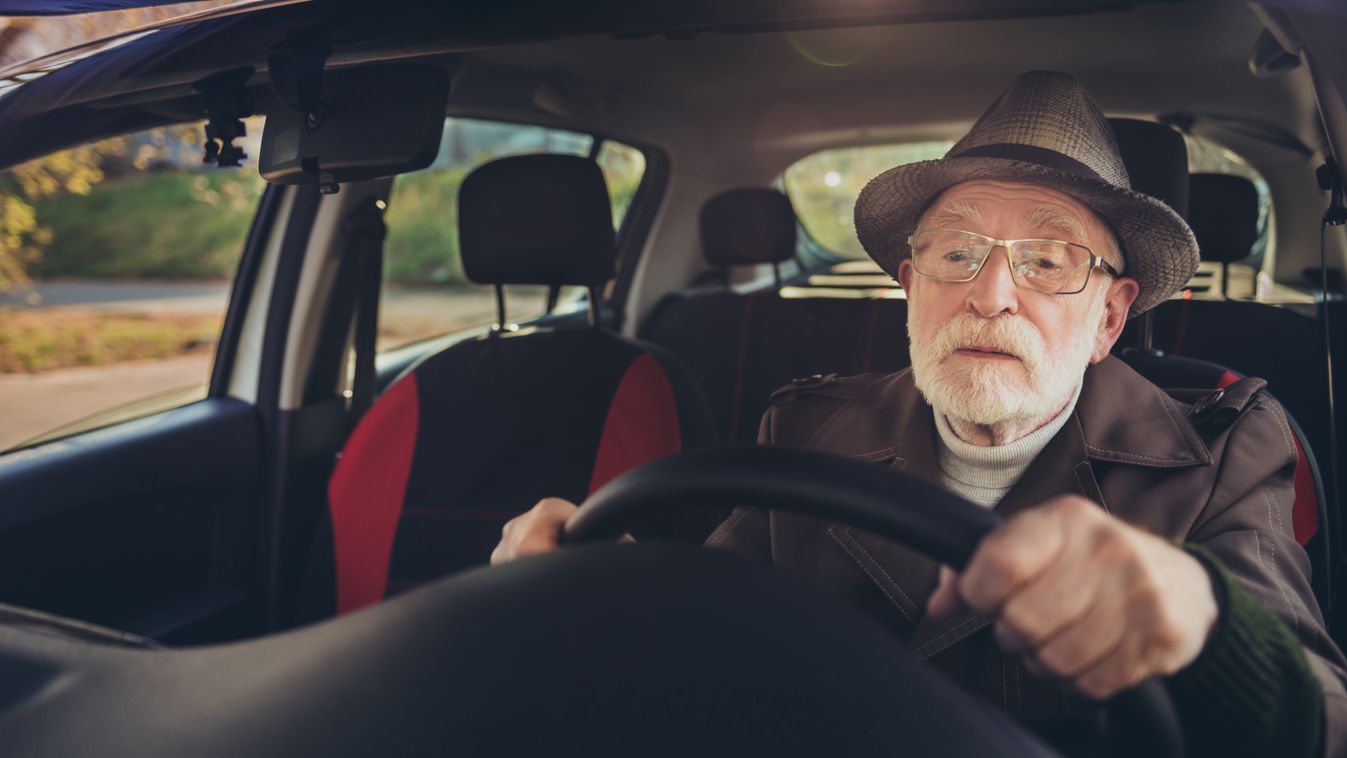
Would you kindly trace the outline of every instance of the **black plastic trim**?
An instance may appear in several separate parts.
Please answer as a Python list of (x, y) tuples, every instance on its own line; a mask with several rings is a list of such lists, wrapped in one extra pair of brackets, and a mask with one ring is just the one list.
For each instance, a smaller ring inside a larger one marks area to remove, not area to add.
[[(0, 490), (5, 494), (0, 513), (0, 532), (76, 509), (98, 508), (99, 503), (112, 502), (109, 482), (123, 482), (130, 493), (141, 492), (150, 498), (156, 493), (198, 490), (227, 471), (230, 480), (243, 482), (257, 476), (257, 418), (251, 405), (234, 398), (217, 398), (199, 402), (0, 457)], [(201, 446), (206, 435), (210, 435), (210, 455), (184, 453)]]

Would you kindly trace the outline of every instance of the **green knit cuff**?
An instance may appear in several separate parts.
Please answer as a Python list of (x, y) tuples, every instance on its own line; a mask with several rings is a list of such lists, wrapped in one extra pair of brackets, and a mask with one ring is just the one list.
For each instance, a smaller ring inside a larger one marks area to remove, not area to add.
[(1198, 546), (1185, 544), (1184, 549), (1203, 565), (1210, 577), (1221, 614), (1201, 653), (1193, 663), (1167, 680), (1192, 754), (1248, 755), (1311, 756), (1319, 752), (1323, 715), (1323, 696), (1298, 640), (1286, 624), (1232, 577), (1209, 552)]

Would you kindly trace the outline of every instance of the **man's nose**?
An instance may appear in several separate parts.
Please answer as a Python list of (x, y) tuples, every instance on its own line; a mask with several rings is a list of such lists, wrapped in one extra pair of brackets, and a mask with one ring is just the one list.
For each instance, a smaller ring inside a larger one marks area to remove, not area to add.
[(1015, 283), (1010, 269), (1008, 253), (1003, 247), (997, 246), (991, 253), (972, 282), (967, 294), (966, 304), (973, 313), (983, 317), (989, 318), (1004, 314), (1016, 314), (1018, 310), (1018, 301), (1019, 289)]

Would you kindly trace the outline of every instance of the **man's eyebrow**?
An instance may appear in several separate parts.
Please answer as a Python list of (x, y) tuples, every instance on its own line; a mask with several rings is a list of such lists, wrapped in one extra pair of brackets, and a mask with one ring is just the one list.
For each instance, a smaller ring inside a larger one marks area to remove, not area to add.
[(959, 228), (970, 224), (980, 228), (985, 226), (985, 218), (977, 206), (965, 200), (954, 200), (943, 204), (934, 210), (926, 220), (923, 226), (929, 228)]
[(1070, 241), (1082, 243), (1088, 239), (1084, 225), (1077, 218), (1057, 208), (1046, 206), (1040, 206), (1029, 213), (1026, 221), (1032, 228), (1049, 232), (1065, 235), (1065, 241)]

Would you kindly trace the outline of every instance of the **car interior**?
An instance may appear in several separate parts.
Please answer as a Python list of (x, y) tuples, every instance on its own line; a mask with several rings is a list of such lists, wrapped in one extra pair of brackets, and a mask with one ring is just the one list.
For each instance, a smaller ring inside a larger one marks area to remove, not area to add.
[[(899, 524), (864, 508), (822, 511), (958, 560), (990, 525), (936, 495), (810, 458), (754, 458), (759, 419), (780, 387), (827, 386), (830, 377), (899, 371), (909, 365), (903, 290), (855, 247), (849, 188), (897, 146), (912, 160), (940, 156), (1016, 73), (1047, 69), (1075, 74), (1111, 119), (1134, 188), (1159, 197), (1190, 222), (1204, 262), (1187, 289), (1129, 325), (1113, 353), (1182, 400), (1196, 403), (1245, 376), (1261, 376), (1286, 411), (1299, 454), (1293, 531), (1309, 555), (1316, 595), (1338, 643), (1347, 641), (1336, 573), (1342, 564), (1340, 397), (1347, 332), (1343, 317), (1342, 150), (1347, 141), (1347, 10), (1332, 2), (1259, 3), (1087, 0), (643, 3), (271, 2), (208, 10), (183, 21), (0, 70), (0, 168), (148, 127), (205, 122), (206, 160), (267, 178), (233, 277), (205, 400), (0, 452), (0, 672), (0, 750), (12, 755), (437, 754), (447, 748), (502, 756), (545, 747), (571, 724), (566, 744), (607, 755), (659, 734), (653, 753), (683, 753), (721, 738), (724, 752), (823, 749), (845, 733), (849, 752), (893, 748), (1052, 756), (1038, 738), (905, 657), (841, 601), (698, 547), (735, 504), (814, 506), (792, 494), (856, 481), (855, 503), (909, 498), (919, 514)], [(475, 162), (448, 204), (414, 211), (451, 220), (465, 279), (490, 295), (490, 321), (387, 348), (376, 344), (387, 252), (406, 182), (450, 150), (448, 120), (541, 128), (584, 138), (579, 149), (525, 147)], [(608, 499), (611, 520), (575, 541), (605, 541), (629, 531), (641, 548), (591, 544), (539, 562), (485, 569), (503, 524), (545, 497)], [(1182, 754), (1182, 739), (1152, 690), (1101, 719), (1111, 754)], [(602, 167), (605, 144), (635, 151), (643, 170), (619, 214)], [(738, 478), (695, 467), (641, 468), (680, 453), (739, 467)], [(258, 155), (236, 156), (242, 117), (266, 116)], [(529, 311), (516, 293), (545, 288), (547, 307)], [(510, 728), (516, 713), (539, 714), (536, 732)], [(758, 657), (740, 657), (747, 640), (774, 640)], [(879, 710), (906, 715), (876, 726)]]

